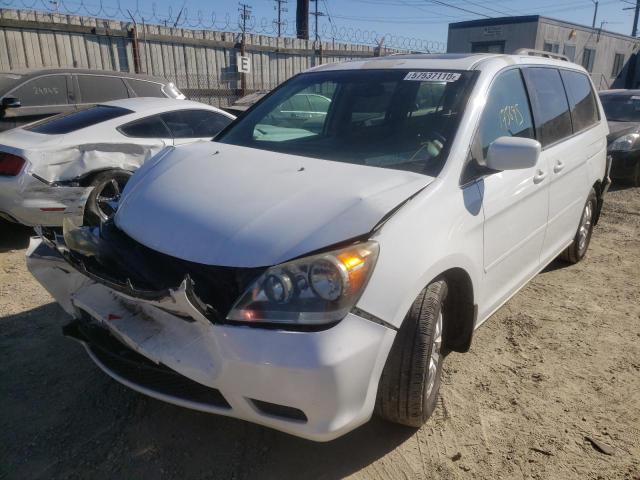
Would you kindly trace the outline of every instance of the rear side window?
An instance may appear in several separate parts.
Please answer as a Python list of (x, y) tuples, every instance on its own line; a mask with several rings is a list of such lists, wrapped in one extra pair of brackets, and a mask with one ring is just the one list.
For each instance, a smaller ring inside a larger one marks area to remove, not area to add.
[(140, 138), (171, 138), (171, 134), (164, 123), (159, 116), (152, 116), (132, 122), (118, 128), (118, 130), (126, 136)]
[(70, 113), (58, 115), (44, 119), (25, 128), (25, 130), (43, 134), (65, 134), (125, 115), (132, 113), (134, 112), (124, 108), (102, 105), (98, 105), (93, 107)]
[(569, 100), (574, 132), (578, 132), (587, 128), (597, 123), (599, 119), (599, 115), (597, 106), (591, 84), (587, 76), (581, 73), (577, 72), (562, 70), (561, 74), (567, 93)]
[[(482, 158), (486, 158), (486, 154), (490, 144), (499, 137), (508, 136), (527, 138), (536, 138), (528, 99), (520, 71), (516, 68), (501, 74), (492, 86), (480, 121), (478, 135), (479, 145), (482, 149)], [(476, 157), (480, 155), (479, 151), (473, 153)]]
[(157, 83), (146, 81), (139, 80), (127, 79), (127, 81), (138, 97), (166, 97), (162, 90), (162, 85)]
[(127, 88), (122, 78), (105, 76), (91, 75), (77, 75), (81, 98), (83, 103), (96, 103), (125, 98), (129, 97)]
[(232, 121), (232, 119), (218, 113), (206, 110), (179, 110), (165, 113), (160, 116), (171, 132), (174, 138), (194, 138), (205, 137), (212, 138)]
[(47, 75), (29, 81), (15, 90), (8, 96), (17, 97), (21, 102), (22, 106), (28, 107), (35, 106), (66, 105), (68, 101), (67, 76), (63, 75)]
[(541, 143), (543, 147), (554, 143), (572, 135), (572, 128), (568, 102), (559, 71), (552, 68), (534, 68), (523, 69), (529, 93), (531, 97), (535, 121)]

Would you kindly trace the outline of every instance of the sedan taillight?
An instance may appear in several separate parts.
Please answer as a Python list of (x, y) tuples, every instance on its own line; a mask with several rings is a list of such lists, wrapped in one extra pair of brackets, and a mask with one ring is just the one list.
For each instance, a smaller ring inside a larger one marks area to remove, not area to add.
[(0, 152), (0, 176), (17, 176), (22, 170), (26, 162), (22, 157), (8, 153)]

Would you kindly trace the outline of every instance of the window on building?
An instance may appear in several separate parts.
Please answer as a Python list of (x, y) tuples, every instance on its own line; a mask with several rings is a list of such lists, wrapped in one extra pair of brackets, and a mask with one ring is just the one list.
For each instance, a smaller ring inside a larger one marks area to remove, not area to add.
[[(477, 141), (482, 150), (482, 156), (485, 157), (491, 142), (502, 136), (510, 136), (526, 138), (534, 138), (535, 134), (528, 100), (521, 74), (519, 69), (512, 69), (500, 75), (493, 84), (479, 124), (479, 137)], [(478, 157), (481, 152), (478, 148)]]
[(552, 53), (559, 53), (559, 49), (560, 45), (556, 43), (545, 42), (543, 46), (543, 50)]
[(77, 75), (81, 95), (82, 103), (96, 103), (125, 98), (129, 97), (127, 88), (122, 78), (98, 75)]
[(564, 54), (571, 62), (575, 62), (576, 49), (576, 45), (565, 45), (564, 48)]
[(573, 134), (568, 102), (559, 71), (553, 68), (546, 68), (532, 67), (523, 70), (532, 103), (536, 125), (542, 145), (547, 146)]
[(495, 42), (472, 42), (471, 49), (472, 53), (505, 53), (505, 41), (497, 41)]
[(616, 78), (618, 76), (622, 69), (624, 64), (624, 54), (620, 53), (616, 53), (615, 52), (613, 65), (611, 75), (612, 78)]
[(594, 93), (589, 78), (583, 73), (572, 71), (562, 70), (561, 74), (567, 93), (569, 100), (574, 132), (578, 132), (587, 128), (597, 123), (599, 115)]
[(582, 59), (582, 65), (588, 72), (592, 72), (594, 64), (595, 58), (595, 53), (596, 55), (595, 49), (588, 48), (584, 48)]

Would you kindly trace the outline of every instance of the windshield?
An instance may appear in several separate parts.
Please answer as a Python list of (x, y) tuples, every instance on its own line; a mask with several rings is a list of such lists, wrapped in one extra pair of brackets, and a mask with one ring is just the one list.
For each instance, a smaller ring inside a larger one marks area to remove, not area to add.
[(285, 83), (268, 96), (217, 138), (218, 142), (266, 150), (357, 164), (412, 171), (435, 176), (441, 169), (464, 108), (475, 73), (448, 71), (415, 71), (395, 70), (364, 70), (313, 72), (299, 75)]
[(601, 101), (608, 121), (633, 122), (640, 122), (640, 95), (601, 95)]

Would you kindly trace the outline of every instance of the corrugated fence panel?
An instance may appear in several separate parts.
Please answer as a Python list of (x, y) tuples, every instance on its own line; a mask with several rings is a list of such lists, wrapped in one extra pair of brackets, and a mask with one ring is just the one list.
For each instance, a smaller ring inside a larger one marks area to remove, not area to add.
[[(0, 9), (0, 70), (7, 71), (18, 68), (72, 67), (127, 71), (135, 71), (133, 23), (79, 16), (8, 9)], [(241, 83), (236, 61), (241, 35), (236, 33), (184, 29), (153, 25), (137, 24), (137, 32), (140, 72), (163, 77), (173, 81), (196, 99), (216, 104), (227, 104), (240, 94)], [(374, 53), (373, 47), (322, 41), (321, 51), (315, 49), (315, 42), (291, 38), (278, 38), (248, 33), (245, 38), (245, 49), (251, 61), (251, 71), (246, 77), (246, 91), (271, 89), (292, 76), (316, 65), (361, 58), (370, 58)]]

